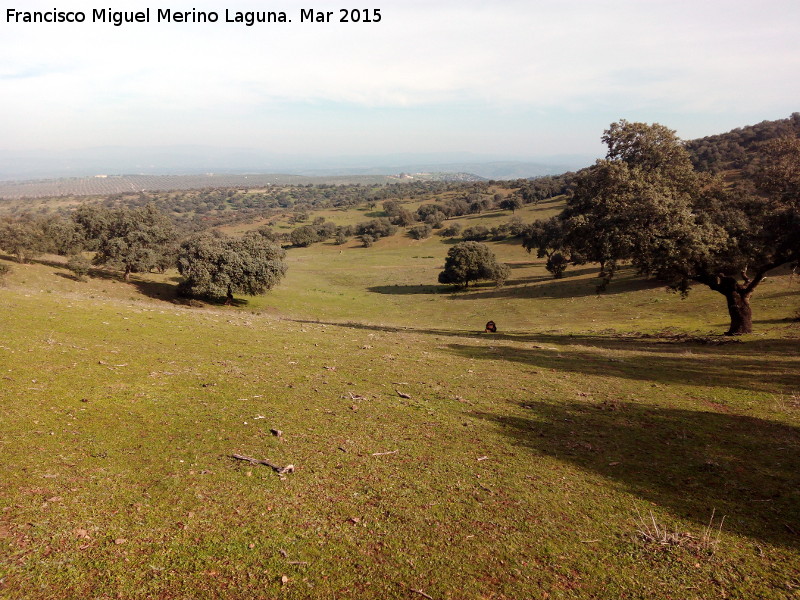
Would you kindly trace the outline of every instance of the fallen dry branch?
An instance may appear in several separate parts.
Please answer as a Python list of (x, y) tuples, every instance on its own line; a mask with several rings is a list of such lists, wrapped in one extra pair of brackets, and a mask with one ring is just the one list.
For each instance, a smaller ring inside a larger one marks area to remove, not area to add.
[(269, 467), (279, 474), (293, 473), (295, 469), (294, 465), (288, 465), (284, 467), (281, 467), (266, 460), (261, 460), (237, 454), (232, 454), (231, 457), (235, 459), (249, 462), (253, 464), (261, 464)]
[(399, 452), (399, 450), (392, 450), (394, 451), (382, 452), (377, 452), (372, 454), (372, 456), (383, 456), (388, 455), (395, 454)]

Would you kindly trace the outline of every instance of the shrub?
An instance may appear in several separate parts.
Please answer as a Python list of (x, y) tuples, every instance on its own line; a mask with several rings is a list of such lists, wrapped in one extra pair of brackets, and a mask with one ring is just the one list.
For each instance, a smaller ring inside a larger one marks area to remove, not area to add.
[(463, 230), (462, 238), (466, 241), (485, 241), (490, 236), (490, 232), (487, 227), (480, 225), (475, 226), (467, 228)]
[(391, 218), (391, 223), (397, 226), (405, 227), (410, 226), (415, 222), (415, 215), (406, 209), (400, 208), (396, 212)]
[(430, 225), (426, 224), (422, 224), (411, 228), (408, 232), (408, 235), (414, 239), (418, 240), (422, 239), (427, 238), (431, 235), (432, 229)]
[(457, 223), (453, 223), (440, 231), (440, 235), (444, 237), (456, 237), (460, 234), (462, 229), (461, 224)]
[(290, 235), (290, 240), (293, 246), (300, 247), (306, 247), (320, 240), (315, 227), (310, 225), (304, 225), (292, 231)]
[(437, 229), (442, 227), (443, 223), (446, 218), (445, 214), (439, 211), (437, 211), (431, 214), (430, 214), (425, 217), (424, 222), (432, 227)]
[(382, 237), (387, 237), (392, 235), (397, 231), (397, 227), (385, 219), (374, 219), (364, 223), (357, 224), (356, 229), (356, 233), (362, 236), (367, 235), (372, 237), (374, 241)]
[(84, 256), (77, 254), (70, 257), (67, 263), (67, 269), (73, 273), (78, 281), (85, 281), (90, 269), (90, 263)]

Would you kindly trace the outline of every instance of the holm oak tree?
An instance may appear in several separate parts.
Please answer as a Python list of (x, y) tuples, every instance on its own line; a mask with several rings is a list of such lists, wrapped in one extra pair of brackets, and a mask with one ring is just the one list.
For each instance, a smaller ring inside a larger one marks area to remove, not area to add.
[(242, 238), (233, 238), (217, 233), (204, 233), (185, 240), (180, 247), (177, 264), (179, 273), (186, 278), (180, 285), (180, 291), (186, 296), (226, 297), (226, 304), (233, 303), (233, 293), (253, 295), (263, 294), (277, 284), (286, 273), (285, 250), (256, 231), (245, 234)]
[(798, 196), (798, 179), (800, 172), (800, 141), (796, 138), (778, 140), (764, 145), (762, 166), (753, 180), (743, 180), (736, 186), (726, 186), (721, 179), (695, 171), (684, 146), (672, 130), (658, 124), (631, 123), (623, 120), (610, 126), (602, 138), (609, 148), (606, 157), (577, 176), (573, 194), (560, 218), (565, 222), (564, 246), (612, 271), (617, 261), (628, 260), (642, 273), (665, 279), (672, 288), (686, 294), (695, 283), (705, 285), (725, 297), (730, 319), (728, 335), (752, 333), (751, 297), (768, 272), (783, 265), (797, 262), (800, 255), (800, 202)]

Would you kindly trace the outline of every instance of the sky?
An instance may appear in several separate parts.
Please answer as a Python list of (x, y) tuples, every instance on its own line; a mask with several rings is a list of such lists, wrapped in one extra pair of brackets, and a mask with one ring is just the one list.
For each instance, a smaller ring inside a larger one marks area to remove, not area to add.
[[(199, 145), (317, 156), (460, 152), (511, 159), (529, 159), (557, 154), (604, 154), (600, 137), (609, 124), (620, 119), (663, 123), (685, 140), (723, 132), (736, 127), (786, 117), (800, 109), (800, 3), (796, 0), (496, 0), (362, 0), (353, 4), (339, 0), (230, 0), (226, 2), (167, 0), (122, 1), (73, 0), (2, 0), (0, 18), (0, 152), (25, 153), (111, 146), (142, 148)], [(10, 23), (8, 10), (85, 12), (85, 23)], [(156, 22), (157, 9), (216, 11), (220, 20), (214, 24)], [(230, 12), (283, 11), (292, 22), (252, 25), (225, 23), (225, 6)], [(94, 8), (118, 11), (151, 10), (150, 23), (91, 23)], [(380, 13), (380, 22), (339, 23), (340, 10), (351, 6)], [(299, 22), (302, 8), (333, 12), (330, 22)]]

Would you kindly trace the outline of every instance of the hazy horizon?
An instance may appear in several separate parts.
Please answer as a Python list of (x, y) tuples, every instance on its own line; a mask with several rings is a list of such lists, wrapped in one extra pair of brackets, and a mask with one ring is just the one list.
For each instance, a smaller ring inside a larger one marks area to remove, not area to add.
[[(330, 23), (300, 22), (300, 6), (239, 0), (230, 11), (285, 11), (290, 23), (225, 24), (224, 10), (205, 0), (174, 9), (219, 12), (220, 23), (160, 22), (114, 24), (89, 21), (94, 9), (108, 8), (94, 2), (67, 0), (57, 6), (58, 11), (82, 11), (89, 16), (85, 23), (29, 23), (10, 21), (11, 8), (0, 14), (0, 112), (3, 116), (0, 174), (26, 162), (28, 172), (47, 171), (54, 155), (90, 155), (93, 150), (130, 148), (132, 171), (137, 149), (214, 148), (218, 157), (235, 155), (315, 158), (321, 162), (362, 157), (458, 155), (526, 162), (559, 155), (597, 157), (604, 153), (600, 138), (608, 124), (619, 119), (663, 123), (688, 140), (767, 120), (786, 118), (797, 109), (800, 81), (788, 75), (800, 69), (800, 44), (795, 40), (800, 4), (775, 0), (749, 5), (709, 2), (609, 0), (605, 2), (503, 0), (489, 5), (475, 0), (379, 0), (366, 9), (373, 18), (380, 12), (380, 22), (338, 23), (339, 4), (320, 0), (315, 7), (334, 13)], [(123, 0), (114, 11), (156, 11), (167, 6)], [(32, 0), (23, 10), (53, 12), (53, 4)]]
[(523, 157), (482, 155), (466, 152), (321, 156), (273, 153), (247, 148), (224, 148), (185, 145), (154, 148), (102, 147), (77, 150), (12, 152), (0, 150), (0, 181), (131, 174), (276, 173), (306, 175), (329, 174), (397, 174), (401, 172), (467, 172), (490, 178), (493, 174), (501, 179), (555, 174), (588, 166), (597, 157), (588, 155), (554, 155), (535, 157)]

